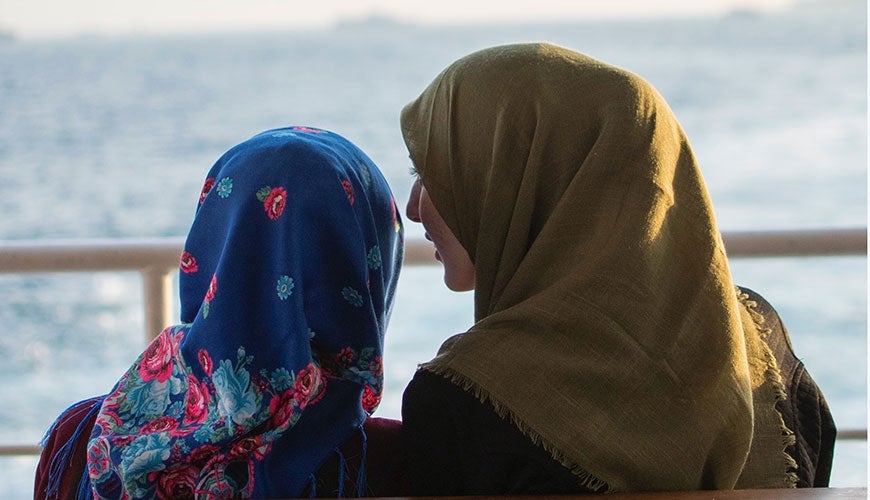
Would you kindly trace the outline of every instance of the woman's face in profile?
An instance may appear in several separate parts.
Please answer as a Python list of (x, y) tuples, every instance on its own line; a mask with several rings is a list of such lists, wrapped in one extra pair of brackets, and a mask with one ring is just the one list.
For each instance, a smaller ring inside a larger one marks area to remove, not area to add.
[(432, 241), (435, 247), (435, 258), (441, 262), (444, 268), (444, 281), (447, 287), (454, 291), (466, 291), (474, 289), (475, 282), (474, 271), (474, 266), (467, 252), (447, 225), (435, 208), (419, 177), (412, 186), (406, 212), (408, 219), (421, 223), (426, 231), (425, 235), (428, 240)]

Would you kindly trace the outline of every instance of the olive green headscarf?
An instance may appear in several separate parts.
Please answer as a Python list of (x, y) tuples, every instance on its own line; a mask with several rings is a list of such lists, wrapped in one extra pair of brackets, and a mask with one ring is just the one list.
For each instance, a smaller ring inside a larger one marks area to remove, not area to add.
[(784, 445), (788, 433), (773, 405), (782, 392), (774, 360), (761, 340), (763, 327), (736, 295), (708, 194), (686, 136), (663, 98), (641, 78), (578, 53), (549, 44), (522, 44), (490, 48), (470, 55), (449, 66), (401, 114), (402, 131), (413, 162), (435, 206), (471, 256), (476, 271), (475, 326), (445, 342), (436, 357), (421, 368), (445, 375), (492, 405), (592, 487), (616, 491), (782, 486), (791, 485)]

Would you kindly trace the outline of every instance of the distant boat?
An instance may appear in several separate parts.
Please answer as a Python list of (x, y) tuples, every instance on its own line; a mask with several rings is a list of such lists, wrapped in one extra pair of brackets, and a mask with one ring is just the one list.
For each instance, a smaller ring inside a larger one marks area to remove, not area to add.
[(345, 18), (337, 21), (334, 25), (334, 29), (344, 31), (379, 31), (404, 27), (403, 23), (391, 17), (377, 14), (373, 14), (363, 17)]
[(758, 18), (762, 17), (762, 13), (757, 10), (749, 8), (736, 8), (729, 11), (726, 16), (728, 18), (742, 20), (758, 19)]

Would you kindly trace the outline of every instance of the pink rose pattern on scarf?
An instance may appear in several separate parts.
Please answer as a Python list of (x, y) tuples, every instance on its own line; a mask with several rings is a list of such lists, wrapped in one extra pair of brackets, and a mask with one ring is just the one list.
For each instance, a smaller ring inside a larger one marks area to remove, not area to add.
[[(306, 486), (307, 476), (286, 484), (262, 474), (273, 450), (303, 417), (308, 419), (305, 448), (327, 452), (346, 439), (380, 403), (383, 380), (382, 354), (384, 334), (401, 261), (401, 228), (392, 196), (379, 171), (361, 151), (341, 137), (321, 129), (294, 127), (265, 132), (228, 151), (212, 168), (200, 194), (196, 216), (179, 263), (183, 323), (165, 328), (151, 343), (103, 401), (89, 442), (87, 472), (95, 498), (224, 498), (234, 496), (298, 496)], [(287, 470), (287, 478), (301, 470), (312, 474), (324, 457), (284, 450), (284, 462), (267, 470)], [(326, 226), (336, 261), (313, 252), (300, 255), (293, 243), (319, 231)], [(301, 296), (326, 273), (338, 283), (331, 297), (309, 312)], [(304, 213), (313, 203), (323, 219), (313, 220)], [(323, 157), (345, 159), (323, 170)], [(347, 407), (347, 394), (356, 394), (356, 404)], [(256, 297), (243, 306), (238, 296)], [(304, 175), (306, 184), (301, 186), (293, 175)], [(301, 199), (313, 191), (314, 199)]]

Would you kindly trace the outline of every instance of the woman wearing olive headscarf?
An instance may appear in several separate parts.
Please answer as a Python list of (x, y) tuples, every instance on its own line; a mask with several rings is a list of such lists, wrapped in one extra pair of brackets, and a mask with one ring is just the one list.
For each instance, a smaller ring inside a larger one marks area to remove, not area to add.
[[(547, 44), (523, 44), (489, 48), (460, 59), (441, 73), (401, 114), (402, 130), (417, 176), (406, 215), (424, 226), (445, 268), (445, 283), (454, 290), (474, 289), (475, 325), (446, 341), (434, 359), (422, 365), (404, 394), (403, 417), (410, 480), (416, 494), (547, 493), (788, 487), (827, 481), (834, 428), (820, 393), (805, 372), (795, 379), (790, 345), (779, 341), (785, 331), (770, 328), (776, 314), (760, 299), (734, 287), (710, 200), (689, 143), (664, 99), (643, 79), (573, 51)], [(800, 404), (812, 406), (819, 438), (808, 461), (793, 450)], [(792, 383), (815, 390), (813, 401), (789, 401)]]

